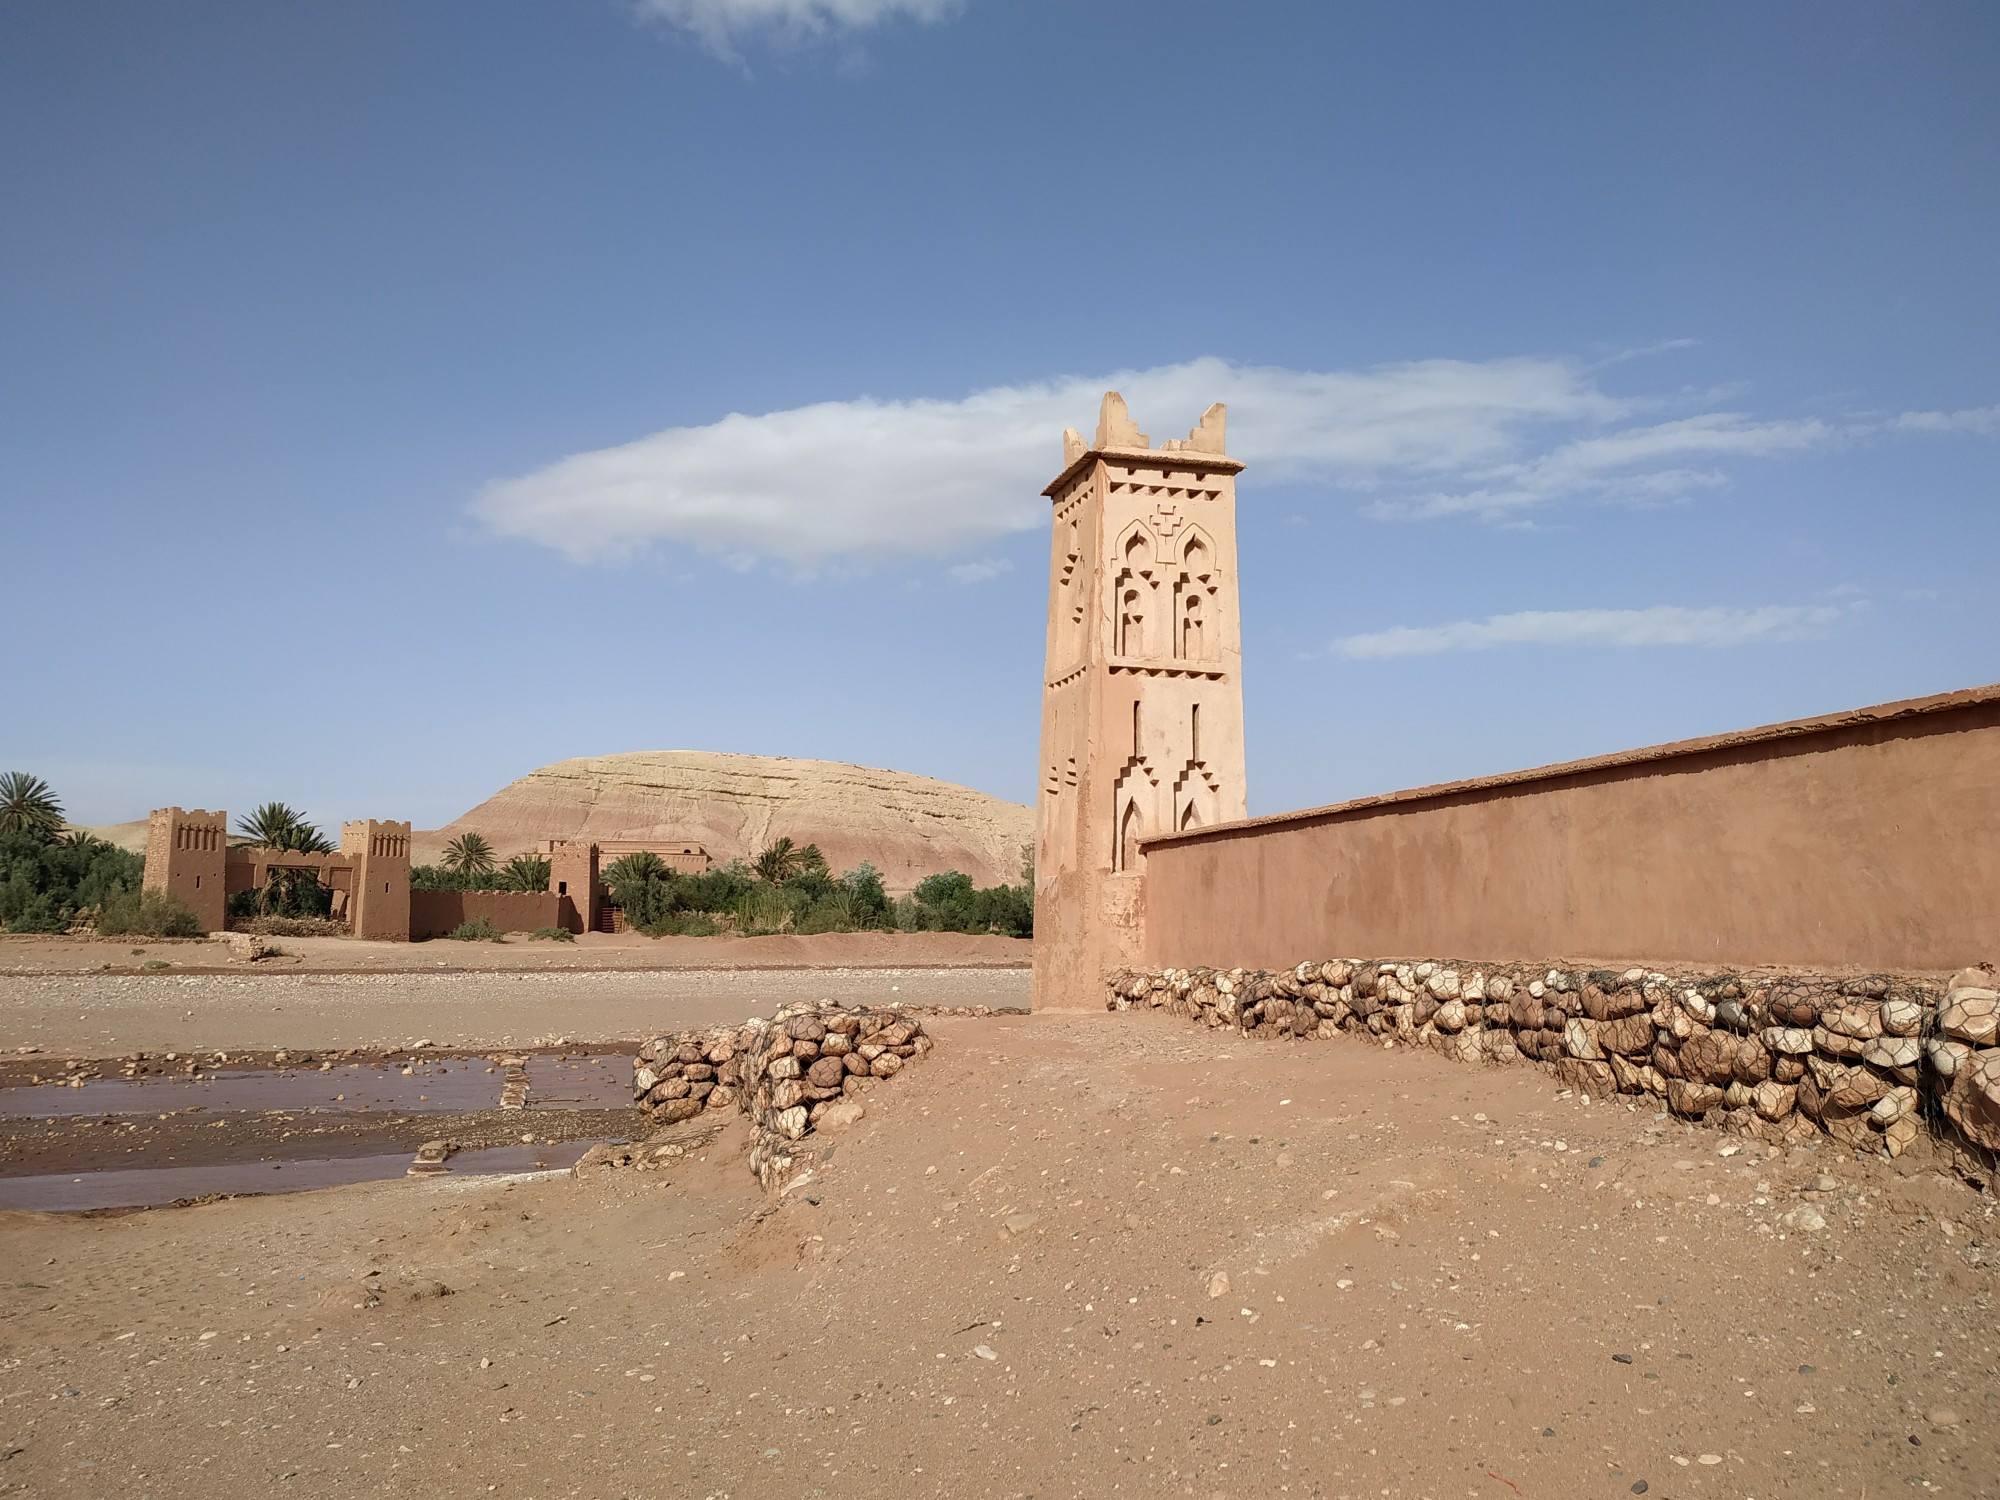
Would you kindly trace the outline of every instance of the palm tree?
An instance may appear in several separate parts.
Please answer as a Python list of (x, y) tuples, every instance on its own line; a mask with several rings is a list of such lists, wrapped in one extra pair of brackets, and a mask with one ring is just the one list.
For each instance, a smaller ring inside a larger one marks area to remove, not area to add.
[(463, 876), (484, 876), (493, 873), (497, 865), (492, 847), (483, 836), (475, 832), (466, 832), (448, 842), (443, 851), (442, 862), (446, 869)]
[(628, 925), (643, 931), (650, 931), (670, 913), (674, 905), (674, 870), (651, 850), (642, 850), (614, 861), (603, 869), (601, 877), (615, 904), (623, 910)]
[(511, 891), (539, 892), (548, 890), (551, 873), (551, 862), (547, 858), (531, 855), (517, 855), (498, 874), (496, 884), (499, 889)]
[(26, 772), (14, 771), (0, 774), (0, 833), (27, 833), (45, 841), (54, 840), (64, 825), (63, 809), (49, 785), (39, 777)]
[[(333, 845), (315, 824), (308, 822), (302, 813), (277, 800), (258, 805), (251, 814), (238, 819), (237, 835), (252, 845), (274, 851), (316, 854), (333, 852)], [(305, 869), (271, 868), (259, 898), (259, 915), (296, 910), (298, 893), (307, 882), (319, 884), (317, 875)]]
[(762, 851), (753, 862), (753, 869), (759, 879), (773, 885), (780, 885), (807, 876), (825, 876), (828, 872), (827, 862), (815, 842), (799, 848), (790, 837), (780, 837)]
[(793, 840), (788, 837), (780, 837), (759, 853), (752, 866), (759, 880), (774, 885), (781, 884), (799, 874), (803, 860), (803, 851), (795, 847)]
[(260, 805), (249, 815), (238, 819), (238, 836), (257, 846), (278, 851), (312, 853), (331, 853), (334, 847), (317, 826), (306, 821), (303, 815), (286, 804), (274, 801)]

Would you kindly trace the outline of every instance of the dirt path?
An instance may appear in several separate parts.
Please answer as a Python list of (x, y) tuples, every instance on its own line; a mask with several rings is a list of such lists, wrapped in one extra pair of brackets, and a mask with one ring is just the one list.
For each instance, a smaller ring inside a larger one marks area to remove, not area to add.
[(1027, 1006), (1029, 975), (1024, 968), (751, 969), (482, 973), (289, 974), (261, 969), (228, 975), (29, 974), (0, 977), (0, 1050), (34, 1047), (59, 1056), (114, 1057), (137, 1051), (396, 1047), (427, 1039), (442, 1047), (524, 1046), (554, 1036), (596, 1042), (635, 1040), (668, 1029), (737, 1022), (792, 1001), (829, 998), (865, 1004), (892, 1000), (939, 1005)]
[[(987, 935), (863, 932), (735, 938), (648, 937), (630, 933), (585, 935), (571, 942), (538, 941), (516, 933), (502, 942), (384, 942), (346, 938), (271, 937), (282, 953), (257, 961), (256, 972), (480, 972), (501, 971), (868, 967), (1026, 967), (1031, 961), (1031, 941)], [(152, 973), (163, 967), (182, 973), (244, 971), (251, 965), (234, 954), (227, 935), (181, 940), (0, 935), (0, 976), (60, 973)]]
[(1917, 1164), (1843, 1161), (1830, 1147), (1775, 1156), (1617, 1104), (1564, 1099), (1533, 1069), (1485, 1070), (1357, 1044), (1254, 1044), (1155, 1015), (940, 1019), (936, 1054), (871, 1095), (867, 1119), (820, 1146), (811, 1177), (772, 1205), (744, 1171), (741, 1126), (670, 1170), (517, 1183), (409, 1181), (102, 1219), (1, 1218), (0, 1485), (40, 1495), (418, 1495), (1488, 1497), (1492, 1500), (2000, 1494), (2000, 1334), (1993, 1311), (2000, 1232), (1990, 1199)]

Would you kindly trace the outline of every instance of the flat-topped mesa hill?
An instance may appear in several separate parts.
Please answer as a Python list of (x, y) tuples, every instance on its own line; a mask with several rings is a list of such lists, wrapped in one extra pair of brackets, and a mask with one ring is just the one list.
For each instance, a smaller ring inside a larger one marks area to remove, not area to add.
[(836, 873), (869, 861), (892, 891), (905, 891), (927, 875), (956, 868), (983, 885), (1019, 882), (1024, 847), (1033, 840), (1034, 810), (944, 781), (893, 771), (816, 760), (690, 751), (646, 751), (563, 760), (523, 776), (441, 829), (414, 834), (414, 858), (435, 863), (446, 841), (469, 830), (485, 836), (502, 860), (549, 839), (685, 841), (703, 844), (717, 864), (750, 858), (779, 836), (817, 844)]

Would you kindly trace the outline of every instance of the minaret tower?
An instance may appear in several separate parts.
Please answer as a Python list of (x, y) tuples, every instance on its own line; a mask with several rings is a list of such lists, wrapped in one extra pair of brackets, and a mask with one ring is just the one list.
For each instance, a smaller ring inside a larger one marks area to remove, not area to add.
[(1224, 454), (1225, 407), (1211, 404), (1189, 436), (1153, 449), (1116, 392), (1107, 392), (1092, 444), (1073, 429), (1064, 432), (1065, 468), (1045, 492), (1054, 504), (1036, 844), (1034, 1009), (1098, 1008), (1104, 972), (1139, 961), (1144, 921), (1143, 838), (1246, 816), (1234, 479), (1242, 464)]

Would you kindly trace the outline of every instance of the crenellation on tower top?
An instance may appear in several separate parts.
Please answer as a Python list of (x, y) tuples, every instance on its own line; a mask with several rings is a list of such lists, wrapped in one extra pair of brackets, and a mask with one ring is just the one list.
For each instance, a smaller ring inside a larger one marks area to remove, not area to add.
[(1151, 446), (1147, 435), (1139, 431), (1121, 394), (1115, 391), (1107, 391), (1102, 397), (1094, 447), (1099, 450), (1113, 448), (1146, 449)]

